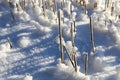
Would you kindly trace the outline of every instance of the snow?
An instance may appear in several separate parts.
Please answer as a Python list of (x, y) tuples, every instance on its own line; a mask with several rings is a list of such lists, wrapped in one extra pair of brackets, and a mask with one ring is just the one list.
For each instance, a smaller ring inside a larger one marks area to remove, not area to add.
[[(120, 21), (119, 17), (120, 13), (120, 7), (119, 2), (115, 0), (115, 1), (110, 0), (109, 7), (105, 9), (105, 2), (101, 0), (90, 0), (90, 2), (86, 0), (87, 12), (85, 15), (84, 10), (84, 6), (77, 6), (76, 1), (72, 0), (66, 0), (62, 3), (63, 0), (56, 0), (56, 13), (53, 12), (54, 8), (54, 1), (50, 0), (50, 7), (48, 2), (48, 0), (41, 0), (25, 0), (24, 11), (22, 7), (24, 0), (10, 0), (13, 6), (8, 5), (8, 0), (0, 0), (0, 80), (119, 80), (120, 78), (120, 53), (119, 55), (120, 49)], [(58, 14), (59, 10), (61, 16), (62, 38), (62, 44), (67, 50), (70, 57), (68, 57), (64, 48), (63, 47), (64, 59), (65, 59), (64, 63), (61, 63), (59, 45), (60, 44), (58, 20)], [(90, 16), (92, 19), (92, 21), (95, 53), (91, 52), (90, 29)], [(87, 75), (85, 75), (85, 62), (84, 55), (88, 53), (88, 64)], [(77, 65), (77, 71), (75, 71), (74, 64), (75, 66), (73, 55), (76, 55)], [(111, 15), (111, 5), (114, 1), (114, 5), (113, 15)], [(74, 46), (72, 41), (71, 32), (73, 32), (74, 42)], [(98, 5), (95, 9), (94, 7), (94, 3), (97, 3)], [(12, 45), (12, 49), (8, 40), (8, 39), (9, 38)], [(61, 4), (63, 4), (63, 9), (60, 8)], [(43, 6), (45, 9), (45, 14), (44, 16)], [(72, 6), (72, 14), (70, 8)], [(75, 20), (75, 26), (73, 25)], [(72, 23), (72, 29), (70, 28)], [(11, 17), (14, 16), (14, 19)], [(69, 60), (71, 57), (71, 61)], [(73, 64), (70, 63), (73, 62)]]
[(26, 74), (24, 75), (15, 75), (8, 78), (7, 80), (33, 80), (33, 78), (30, 74)]
[(21, 47), (25, 47), (30, 46), (31, 41), (30, 40), (28, 37), (21, 37), (18, 41), (18, 45)]
[[(66, 80), (90, 80), (89, 76), (85, 76), (84, 74), (79, 72), (75, 72), (73, 66), (72, 68), (72, 64), (70, 67), (69, 63), (70, 65), (71, 63), (68, 62), (66, 63), (67, 65), (60, 63), (57, 64), (56, 69), (57, 67), (55, 74), (56, 79), (61, 80), (65, 79)], [(78, 68), (79, 70), (79, 67)]]

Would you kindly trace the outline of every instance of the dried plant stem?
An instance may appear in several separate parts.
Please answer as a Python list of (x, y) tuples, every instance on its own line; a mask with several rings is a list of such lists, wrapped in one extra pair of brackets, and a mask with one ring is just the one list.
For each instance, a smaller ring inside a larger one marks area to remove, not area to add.
[(107, 0), (107, 9), (109, 6), (109, 0)]
[(64, 56), (63, 49), (62, 36), (62, 32), (61, 21), (60, 10), (58, 13), (59, 25), (59, 34), (60, 46), (60, 50), (61, 58), (61, 62), (64, 63)]
[(76, 55), (76, 51), (74, 49), (75, 46), (74, 41), (74, 33), (73, 24), (71, 22), (71, 35), (72, 47), (73, 51), (72, 60), (74, 60), (74, 62), (75, 68), (74, 66), (76, 73), (77, 71), (77, 64)]
[(74, 20), (74, 32), (76, 32), (76, 22)]
[(48, 6), (50, 10), (50, 0), (48, 0)]
[(71, 22), (71, 36), (72, 46), (74, 46), (74, 35), (73, 28), (73, 24)]
[(63, 46), (69, 59), (73, 67), (75, 67), (75, 66), (70, 56), (66, 47), (64, 46)]
[(19, 7), (17, 3), (16, 2), (17, 11), (19, 11)]
[(107, 25), (107, 21), (105, 19), (105, 28)]
[(35, 8), (35, 5), (33, 0), (31, 0), (31, 2), (34, 8)]
[(72, 13), (72, 3), (71, 1), (70, 8), (70, 16)]
[(7, 40), (10, 46), (10, 48), (12, 48), (12, 44), (9, 37), (8, 36)]
[(74, 57), (74, 58), (75, 70), (77, 73), (77, 62), (76, 55), (76, 51)]
[(92, 19), (90, 16), (90, 35), (92, 48), (92, 52), (94, 53), (95, 52), (94, 47), (94, 41), (93, 32)]
[(23, 0), (23, 10), (25, 10), (25, 2), (26, 4), (25, 0)]
[(42, 0), (42, 4), (44, 4), (42, 6), (43, 10), (43, 14), (45, 17), (45, 2)]
[(65, 1), (63, 0), (63, 4)]
[(8, 2), (9, 6), (12, 19), (13, 20), (15, 20), (15, 17), (11, 9), (12, 9), (12, 5), (13, 6), (11, 2), (10, 1)]
[(111, 17), (113, 15), (114, 9), (114, 3), (112, 3), (111, 12)]
[(87, 14), (87, 6), (85, 2), (84, 7), (84, 14)]
[(20, 3), (20, 5), (24, 12), (25, 8), (25, 0), (22, 0)]
[(54, 9), (54, 14), (56, 14), (56, 0), (54, 0), (54, 8), (53, 11)]

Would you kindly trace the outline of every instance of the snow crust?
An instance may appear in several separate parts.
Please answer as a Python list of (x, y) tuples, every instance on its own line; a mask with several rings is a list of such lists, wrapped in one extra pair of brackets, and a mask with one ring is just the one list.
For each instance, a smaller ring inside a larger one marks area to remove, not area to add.
[[(23, 9), (23, 0), (10, 0), (12, 5), (11, 7), (8, 3), (9, 0), (0, 0), (0, 80), (119, 80), (120, 78), (120, 64), (119, 66), (120, 61), (119, 56), (120, 58), (120, 18), (119, 20), (120, 12), (120, 6), (118, 1), (115, 1), (113, 7), (114, 5), (113, 15), (111, 15), (112, 0), (111, 0), (107, 9), (105, 11), (105, 2), (101, 0), (90, 0), (90, 2), (86, 1), (87, 10), (87, 14), (84, 13), (84, 6), (77, 6), (75, 1), (73, 0), (73, 3), (71, 3), (71, 0), (63, 0), (66, 2), (62, 3), (62, 0), (56, 0), (56, 12), (53, 12), (54, 4), (55, 3), (50, 0), (50, 4), (46, 3), (49, 0), (44, 0), (43, 4), (41, 0), (25, 0), (25, 9)], [(72, 53), (76, 53), (77, 63), (78, 63), (77, 68), (77, 72), (75, 72), (75, 69), (68, 58), (64, 50), (65, 60), (64, 64), (60, 62), (60, 47), (59, 49), (60, 41), (60, 37), (58, 33), (59, 29), (58, 22), (58, 11), (60, 11), (61, 19), (60, 23), (62, 28), (62, 44), (66, 47), (71, 58), (74, 54)], [(92, 19), (93, 34), (94, 40), (94, 44), (95, 53), (91, 52), (90, 29), (90, 16)], [(88, 54), (88, 73), (86, 76), (84, 72), (85, 64), (84, 54)], [(13, 47), (11, 47), (7, 39), (9, 36)], [(71, 32), (73, 31), (74, 47), (72, 41)], [(93, 8), (95, 3), (97, 3), (97, 8)], [(63, 9), (59, 8), (63, 3)], [(43, 7), (46, 9), (43, 11)], [(72, 9), (72, 14), (71, 11), (70, 6)], [(75, 20), (75, 26), (73, 25)], [(70, 28), (72, 23), (72, 29)], [(29, 72), (31, 74), (25, 74)], [(48, 6), (49, 4), (51, 8)]]

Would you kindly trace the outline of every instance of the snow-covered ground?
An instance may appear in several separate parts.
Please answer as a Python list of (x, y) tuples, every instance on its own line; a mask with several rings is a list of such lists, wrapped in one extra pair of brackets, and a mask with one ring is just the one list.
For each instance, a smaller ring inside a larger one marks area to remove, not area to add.
[[(85, 14), (84, 7), (76, 3), (76, 0), (72, 0), (72, 8), (71, 5), (71, 0), (64, 0), (63, 7), (64, 8), (60, 9), (61, 3), (62, 0), (56, 0), (56, 10), (55, 12), (54, 0), (40, 0), (0, 0), (0, 80), (120, 80), (120, 23), (120, 5), (119, 0), (107, 0), (110, 1), (107, 8), (105, 10), (105, 2), (100, 2), (103, 0), (90, 0), (90, 3), (86, 0), (86, 4), (87, 14)], [(71, 56), (75, 50), (77, 58), (77, 73), (74, 69), (64, 49), (65, 60), (65, 64), (61, 63), (60, 54), (59, 44), (60, 44), (59, 38), (58, 13), (59, 11), (61, 16), (60, 19), (61, 19), (62, 33), (62, 38), (63, 44), (67, 49)], [(94, 40), (95, 50), (94, 54), (91, 50), (90, 29), (90, 16), (92, 19), (93, 32)], [(73, 48), (71, 40), (71, 24), (75, 21), (76, 26), (73, 35), (75, 38), (75, 47)], [(88, 53), (88, 68), (87, 75), (85, 75), (84, 70), (84, 55)], [(113, 12), (111, 12), (111, 7), (114, 6)], [(98, 4), (96, 8), (94, 3)], [(47, 1), (50, 1), (49, 5)], [(72, 9), (72, 14), (71, 11), (71, 7)], [(11, 45), (9, 45), (12, 44), (12, 48)]]

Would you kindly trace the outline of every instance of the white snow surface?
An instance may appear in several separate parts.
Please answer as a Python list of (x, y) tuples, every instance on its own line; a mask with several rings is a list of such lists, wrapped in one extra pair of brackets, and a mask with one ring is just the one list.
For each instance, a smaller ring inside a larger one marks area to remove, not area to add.
[[(119, 20), (120, 12), (120, 2), (115, 0), (113, 15), (111, 15), (111, 9), (110, 7), (111, 3), (109, 3), (109, 7), (105, 10), (102, 0), (90, 0), (90, 3), (86, 0), (87, 10), (87, 14), (84, 14), (84, 8), (80, 6), (78, 7), (75, 0), (68, 0), (64, 0), (63, 7), (63, 9), (60, 8), (61, 3), (63, 0), (56, 0), (57, 5), (56, 7), (56, 11), (54, 14), (54, 2), (50, 0), (50, 4), (47, 3), (48, 0), (44, 0), (43, 4), (41, 0), (25, 0), (25, 5), (23, 10), (24, 0), (0, 0), (0, 80), (120, 80), (120, 18)], [(76, 52), (77, 64), (77, 71), (76, 73), (64, 49), (65, 63), (61, 63), (60, 56), (60, 46), (59, 48), (60, 42), (58, 20), (58, 14), (59, 9), (61, 16), (61, 22), (60, 20), (62, 31), (62, 44), (66, 47), (71, 58), (72, 58), (74, 52)], [(94, 45), (95, 53), (91, 52), (90, 23), (90, 17), (91, 15), (93, 29)], [(87, 75), (85, 75), (84, 70), (85, 60), (83, 55), (88, 54), (88, 66)], [(71, 36), (71, 32), (73, 32), (74, 42), (74, 47), (71, 41), (72, 40)], [(98, 4), (97, 9), (93, 9), (93, 4), (97, 2)], [(71, 3), (72, 5), (72, 13), (71, 15), (70, 8)], [(74, 26), (73, 21), (75, 21), (75, 27), (70, 27), (72, 22), (72, 26)], [(11, 1), (12, 6), (7, 2)], [(43, 6), (45, 7), (45, 11), (43, 11)], [(10, 40), (9, 44), (8, 36)], [(10, 45), (12, 43), (12, 49)], [(49, 4), (51, 7), (50, 9)]]

